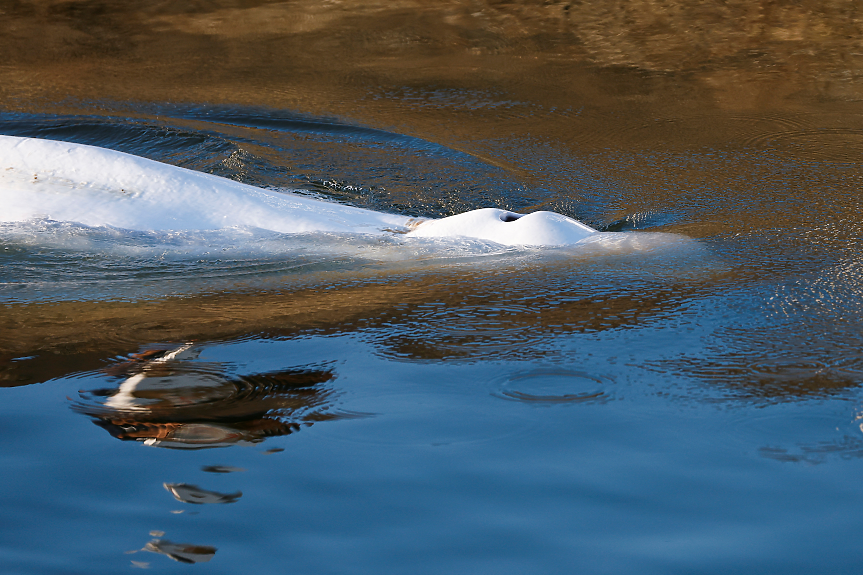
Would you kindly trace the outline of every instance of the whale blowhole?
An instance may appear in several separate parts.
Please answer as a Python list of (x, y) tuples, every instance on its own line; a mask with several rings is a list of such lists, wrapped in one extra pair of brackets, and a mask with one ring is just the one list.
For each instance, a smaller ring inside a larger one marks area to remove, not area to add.
[(516, 221), (524, 215), (506, 211), (508, 212), (501, 213), (499, 217), (500, 221), (507, 223)]

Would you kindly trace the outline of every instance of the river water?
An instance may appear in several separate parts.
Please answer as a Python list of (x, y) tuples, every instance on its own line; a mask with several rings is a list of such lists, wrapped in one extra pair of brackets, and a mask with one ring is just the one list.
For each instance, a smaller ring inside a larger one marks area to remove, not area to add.
[(262, 573), (850, 573), (863, 558), (857, 531), (863, 527), (863, 393), (859, 187), (863, 177), (863, 13), (852, 3), (503, 2), (455, 0), (447, 2), (104, 2), (39, 0), (0, 6), (0, 133), (99, 145), (255, 185), (398, 214), (436, 218), (480, 207), (558, 211), (621, 237), (619, 250), (524, 249), (464, 240), (436, 248), (362, 236), (292, 235), (244, 229), (147, 233), (44, 220), (0, 225), (0, 493), (0, 570), (4, 573), (114, 573), (140, 568), (163, 572)]

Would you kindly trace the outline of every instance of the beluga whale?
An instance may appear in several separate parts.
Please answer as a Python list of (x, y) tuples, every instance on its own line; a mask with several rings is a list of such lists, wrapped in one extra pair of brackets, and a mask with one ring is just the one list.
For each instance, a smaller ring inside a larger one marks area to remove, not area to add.
[(419, 218), (375, 211), (314, 198), (289, 191), (264, 189), (216, 176), (104, 148), (60, 141), (0, 135), (0, 223), (26, 222), (40, 219), (74, 223), (92, 227), (104, 226), (146, 232), (256, 228), (280, 233), (299, 234), (320, 232), (389, 235), (399, 234), (406, 238), (468, 238), (498, 243), (507, 246), (563, 246), (575, 244), (598, 233), (595, 229), (567, 216), (546, 211), (523, 214), (490, 207), (438, 219)]

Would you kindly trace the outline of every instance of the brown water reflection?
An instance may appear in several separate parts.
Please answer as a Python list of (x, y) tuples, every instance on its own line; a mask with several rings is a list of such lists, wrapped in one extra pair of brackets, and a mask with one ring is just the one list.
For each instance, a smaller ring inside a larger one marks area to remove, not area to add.
[[(859, 100), (863, 75), (863, 16), (858, 5), (848, 1), (778, 4), (769, 1), (708, 3), (623, 0), (613, 2), (450, 0), (427, 2), (292, 1), (223, 0), (210, 3), (41, 0), (5, 2), (0, 23), (0, 51), (4, 56), (0, 94), (5, 105), (32, 106), (35, 98), (56, 101), (64, 97), (224, 102), (340, 114), (376, 124), (403, 127), (404, 131), (434, 134), (439, 142), (456, 128), (456, 135), (507, 132), (514, 121), (538, 134), (561, 133), (562, 126), (547, 122), (550, 117), (573, 119), (580, 108), (627, 112), (621, 116), (603, 112), (600, 126), (585, 118), (580, 122), (592, 135), (614, 134), (613, 142), (621, 145), (620, 128), (641, 126), (657, 117), (676, 119), (708, 110), (755, 110), (785, 113), (804, 110), (815, 99)], [(509, 115), (498, 107), (460, 106), (475, 122), (435, 127), (435, 120), (452, 113), (452, 106), (433, 105), (422, 111), (392, 91), (407, 88), (457, 97), (466, 90), (503, 91), (514, 108)], [(727, 136), (736, 129), (708, 119), (701, 141)], [(662, 125), (647, 130), (674, 138), (674, 130)]]

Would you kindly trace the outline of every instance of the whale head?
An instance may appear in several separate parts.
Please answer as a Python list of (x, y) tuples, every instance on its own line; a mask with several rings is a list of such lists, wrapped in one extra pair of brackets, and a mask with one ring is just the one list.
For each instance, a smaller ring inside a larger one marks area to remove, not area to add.
[(524, 215), (496, 208), (483, 208), (440, 219), (424, 221), (407, 235), (415, 237), (436, 238), (460, 236), (490, 241), (505, 245), (560, 246), (574, 244), (597, 232), (594, 229), (576, 220), (555, 212), (539, 211)]

